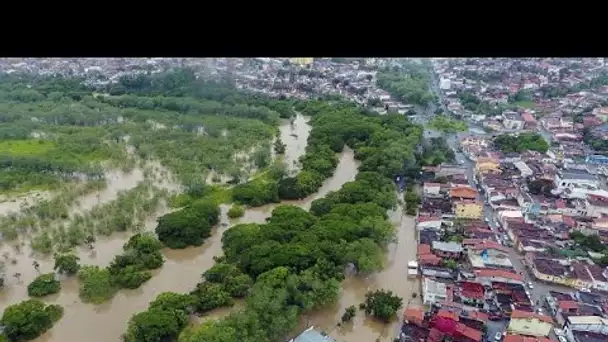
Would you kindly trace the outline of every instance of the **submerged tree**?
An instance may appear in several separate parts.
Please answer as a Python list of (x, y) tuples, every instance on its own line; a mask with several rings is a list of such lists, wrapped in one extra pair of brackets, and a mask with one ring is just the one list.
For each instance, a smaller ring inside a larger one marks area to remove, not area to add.
[(74, 275), (78, 273), (80, 266), (78, 263), (80, 259), (79, 257), (73, 254), (56, 254), (55, 259), (54, 270), (61, 274), (69, 275)]
[(366, 314), (371, 315), (385, 322), (389, 322), (394, 317), (396, 312), (402, 307), (403, 299), (393, 294), (392, 291), (377, 290), (366, 293), (365, 308)]
[(285, 153), (286, 149), (286, 146), (282, 141), (280, 137), (277, 137), (277, 138), (274, 143), (274, 147), (275, 153), (280, 155)]

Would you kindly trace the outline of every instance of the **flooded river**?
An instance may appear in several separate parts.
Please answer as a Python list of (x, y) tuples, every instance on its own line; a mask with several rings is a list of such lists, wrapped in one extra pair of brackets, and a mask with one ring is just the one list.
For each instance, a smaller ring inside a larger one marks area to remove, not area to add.
[[(221, 235), (232, 225), (242, 223), (264, 223), (276, 204), (248, 210), (242, 218), (230, 221), (227, 216), (229, 205), (221, 205), (221, 221), (229, 226), (218, 225), (203, 246), (181, 250), (163, 250), (166, 261), (162, 268), (153, 272), (154, 276), (137, 290), (120, 290), (113, 299), (101, 305), (83, 304), (78, 296), (78, 281), (74, 278), (63, 280), (61, 293), (42, 299), (46, 302), (61, 304), (65, 310), (64, 316), (50, 331), (34, 341), (41, 342), (118, 342), (126, 329), (128, 320), (133, 314), (143, 311), (158, 294), (165, 291), (188, 293), (201, 278), (201, 274), (213, 265), (213, 257), (222, 254)], [(344, 281), (342, 295), (338, 304), (333, 307), (309, 316), (301, 323), (317, 325), (340, 340), (354, 342), (372, 341), (381, 336), (391, 340), (395, 334), (396, 325), (384, 325), (365, 318), (360, 310), (352, 323), (339, 327), (335, 326), (347, 306), (361, 304), (367, 289), (383, 288), (392, 290), (404, 298), (404, 307), (414, 292), (419, 292), (419, 283), (407, 278), (407, 262), (415, 257), (416, 249), (413, 218), (402, 216), (402, 209), (390, 213), (392, 222), (398, 227), (398, 243), (388, 246), (386, 268), (381, 272), (370, 276), (366, 279), (350, 278)], [(7, 261), (6, 286), (0, 293), (0, 312), (8, 305), (27, 299), (27, 286), (38, 274), (32, 265), (33, 261), (28, 245), (23, 243), (17, 252), (13, 246), (5, 245), (2, 249), (10, 252), (12, 258), (18, 259), (14, 266)], [(281, 137), (286, 146), (285, 160), (293, 171), (298, 169), (297, 160), (304, 154), (310, 130), (306, 117), (298, 115), (293, 123), (286, 122), (280, 127)], [(354, 180), (358, 166), (352, 150), (345, 147), (334, 175), (324, 183), (318, 193), (300, 201), (282, 202), (309, 209), (312, 201), (340, 188), (344, 183)], [(125, 233), (98, 238), (93, 252), (84, 247), (77, 250), (83, 264), (106, 266), (121, 250), (130, 235)], [(108, 188), (97, 195), (89, 196), (80, 200), (80, 205), (70, 213), (86, 211), (98, 203), (115, 199), (117, 191), (134, 187), (143, 175), (136, 171), (131, 175), (110, 174)], [(40, 273), (52, 272), (52, 259), (36, 259), (40, 264)], [(168, 209), (163, 209), (146, 221), (145, 230), (154, 230), (156, 218), (166, 213)], [(231, 309), (220, 309), (202, 318), (219, 317), (229, 313)], [(112, 185), (112, 179), (123, 182), (123, 188)], [(22, 273), (19, 279), (10, 276), (16, 272)]]
[[(332, 307), (305, 317), (302, 326), (314, 325), (339, 341), (358, 342), (386, 341), (393, 341), (401, 322), (404, 309), (409, 305), (420, 304), (420, 279), (412, 279), (407, 277), (407, 262), (416, 259), (417, 245), (414, 226), (414, 218), (403, 214), (403, 209), (400, 207), (389, 213), (389, 219), (395, 226), (397, 230), (397, 241), (389, 245), (387, 249), (385, 269), (366, 278), (358, 277), (349, 277), (342, 284), (342, 295), (338, 303)], [(355, 318), (349, 323), (337, 325), (346, 308), (352, 305), (358, 308), (359, 304), (365, 301), (365, 292), (377, 289), (391, 290), (397, 295), (403, 298), (403, 307), (398, 313), (398, 319), (390, 324), (384, 324), (372, 318), (367, 318), (362, 310), (358, 310)], [(413, 293), (417, 294), (417, 298), (412, 298)]]

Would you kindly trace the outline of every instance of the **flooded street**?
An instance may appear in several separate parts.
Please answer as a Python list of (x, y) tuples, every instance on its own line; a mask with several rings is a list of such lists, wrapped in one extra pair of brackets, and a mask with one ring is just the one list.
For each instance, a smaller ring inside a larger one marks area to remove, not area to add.
[[(159, 293), (167, 291), (187, 293), (201, 280), (201, 274), (215, 263), (212, 257), (222, 255), (221, 237), (224, 231), (238, 223), (264, 223), (278, 203), (258, 208), (249, 209), (242, 218), (233, 220), (227, 218), (228, 205), (221, 205), (221, 222), (228, 226), (218, 225), (203, 246), (181, 250), (164, 249), (163, 254), (166, 260), (162, 268), (153, 272), (153, 277), (136, 290), (120, 290), (113, 299), (100, 305), (83, 304), (78, 296), (78, 282), (75, 277), (62, 280), (62, 288), (59, 294), (47, 297), (43, 301), (62, 305), (65, 309), (64, 316), (53, 328), (34, 341), (41, 342), (119, 342), (131, 316), (146, 309), (148, 305)], [(407, 261), (415, 259), (416, 247), (413, 218), (402, 216), (402, 209), (390, 213), (391, 220), (398, 228), (397, 235), (399, 242), (388, 247), (386, 267), (383, 271), (363, 279), (355, 277), (344, 280), (341, 300), (334, 307), (312, 315), (302, 322), (319, 326), (336, 338), (353, 342), (373, 341), (380, 336), (387, 341), (395, 336), (396, 324), (384, 325), (365, 318), (363, 312), (359, 310), (354, 322), (340, 327), (336, 326), (345, 308), (362, 302), (366, 291), (377, 288), (389, 289), (404, 298), (404, 309), (413, 292), (419, 292), (419, 282), (407, 279)], [(32, 265), (35, 259), (40, 263), (40, 273), (52, 272), (53, 258), (32, 257), (28, 241), (22, 241), (16, 251), (14, 242), (0, 246), (0, 253), (8, 252), (11, 257), (3, 257), (7, 267), (6, 287), (0, 293), (0, 312), (7, 306), (27, 299), (27, 285), (39, 274)], [(80, 205), (70, 209), (70, 215), (87, 211), (98, 204), (114, 200), (120, 190), (125, 190), (135, 187), (145, 176), (140, 169), (126, 175), (117, 172), (108, 175), (108, 188), (94, 194), (79, 198)], [(307, 117), (298, 114), (293, 123), (286, 121), (280, 126), (281, 138), (286, 146), (285, 160), (292, 170), (299, 170), (298, 159), (304, 154), (310, 130)], [(288, 201), (281, 203), (297, 205), (308, 210), (313, 200), (324, 197), (327, 193), (340, 189), (344, 183), (354, 180), (357, 173), (358, 164), (351, 149), (345, 148), (339, 159), (339, 163), (333, 176), (327, 180), (316, 194), (300, 201)], [(82, 264), (107, 266), (116, 255), (122, 253), (122, 247), (132, 233), (118, 233), (108, 237), (98, 237), (93, 252), (86, 247), (76, 249)], [(242, 307), (243, 302), (237, 302), (234, 308), (222, 308), (195, 320), (200, 322), (210, 318), (225, 316), (232, 310)], [(156, 218), (168, 212), (164, 207), (146, 221), (145, 230), (153, 231), (156, 226)], [(175, 190), (178, 186), (167, 181), (171, 177), (160, 177), (164, 181), (155, 185)], [(17, 272), (21, 273), (20, 279), (11, 276)], [(17, 260), (16, 265), (9, 262), (13, 258)], [(157, 176), (160, 169), (156, 164)]]

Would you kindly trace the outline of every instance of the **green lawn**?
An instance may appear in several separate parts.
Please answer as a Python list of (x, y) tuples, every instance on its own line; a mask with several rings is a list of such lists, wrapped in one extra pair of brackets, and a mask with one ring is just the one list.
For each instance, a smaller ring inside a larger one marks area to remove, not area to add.
[(514, 106), (520, 107), (524, 108), (531, 109), (535, 108), (536, 106), (535, 102), (531, 101), (518, 101), (513, 103)]
[(9, 140), (5, 141), (0, 141), (0, 154), (5, 154), (19, 156), (17, 155), (33, 156), (42, 155), (48, 152), (56, 147), (55, 143), (50, 141), (40, 140)]

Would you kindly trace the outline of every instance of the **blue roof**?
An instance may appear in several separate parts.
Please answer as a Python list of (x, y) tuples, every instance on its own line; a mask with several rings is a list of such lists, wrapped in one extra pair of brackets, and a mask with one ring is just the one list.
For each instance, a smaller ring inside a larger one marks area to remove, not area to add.
[(322, 335), (322, 334), (316, 331), (311, 329), (312, 330), (307, 330), (305, 331), (295, 338), (295, 342), (334, 342), (334, 341), (331, 337)]

